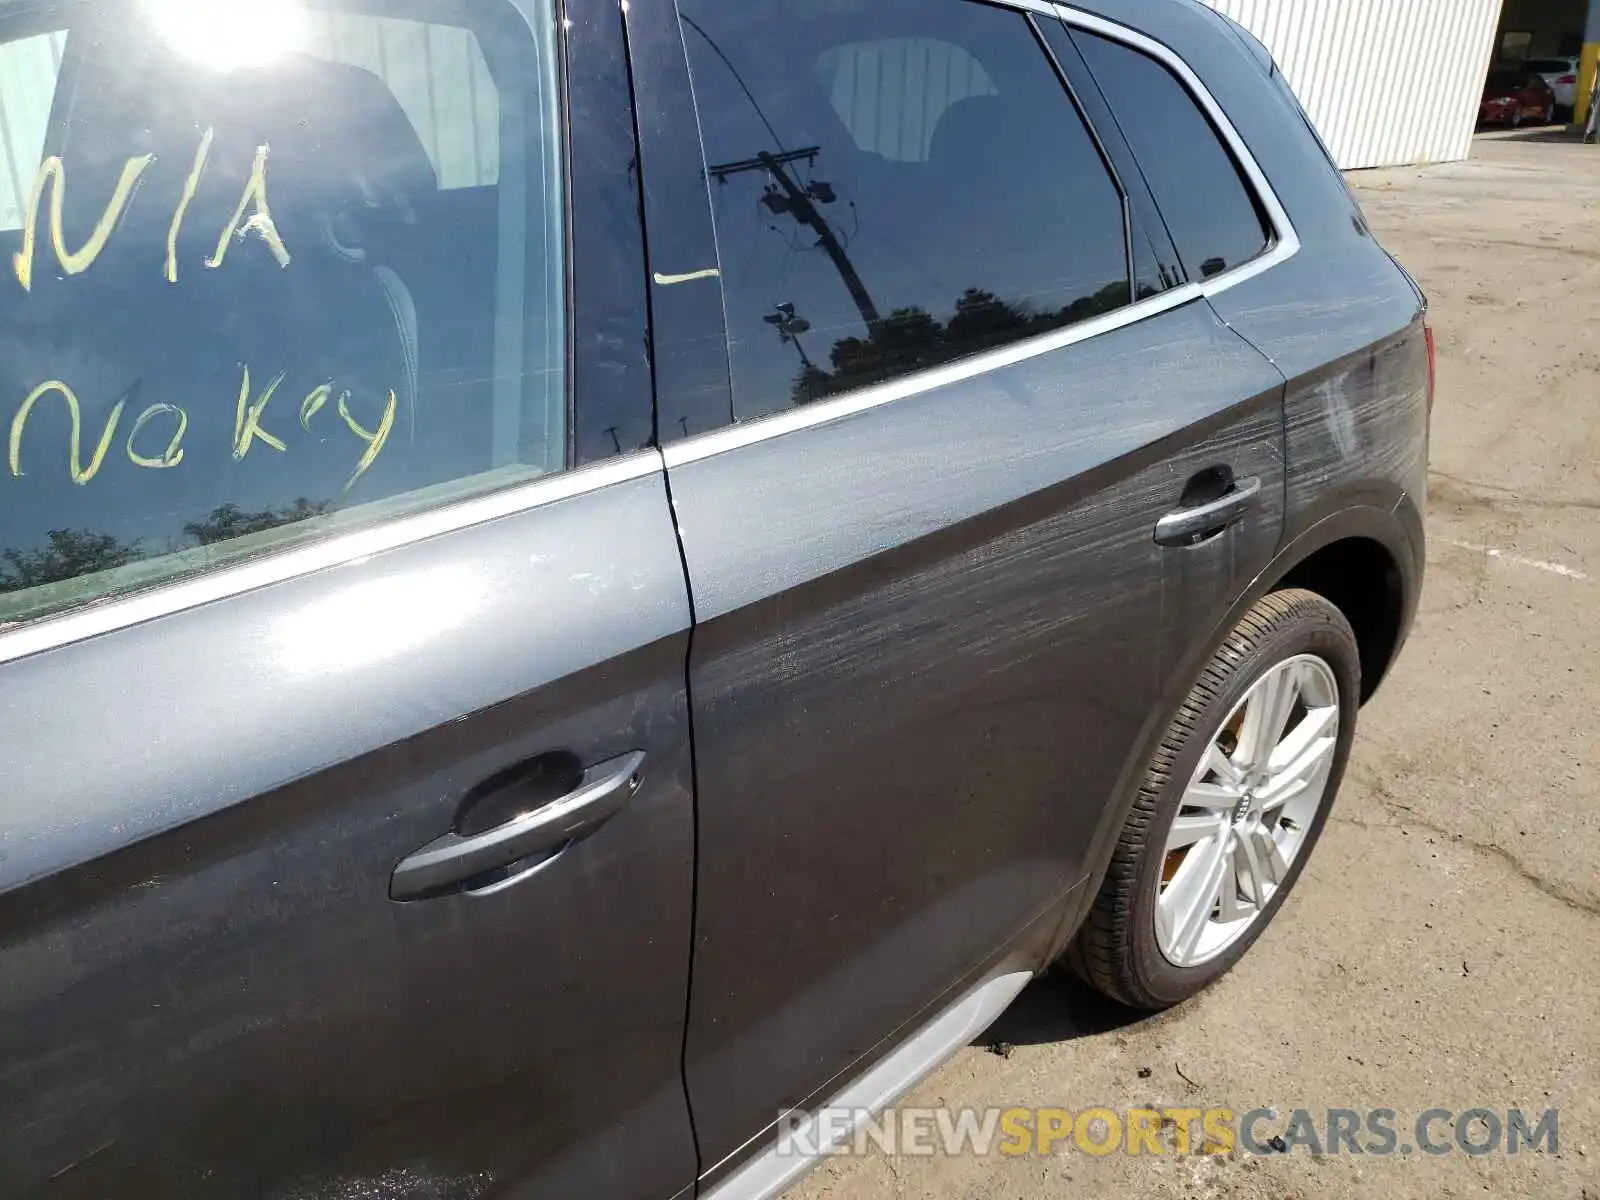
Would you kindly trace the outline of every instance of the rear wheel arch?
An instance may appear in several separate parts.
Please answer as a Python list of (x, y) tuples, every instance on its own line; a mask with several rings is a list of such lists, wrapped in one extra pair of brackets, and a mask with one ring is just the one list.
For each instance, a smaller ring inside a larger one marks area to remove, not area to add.
[[(1161, 702), (1154, 709), (1105, 809), (1087, 858), (1092, 868), (1083, 881), (1088, 885), (1060, 928), (1050, 957), (1060, 956), (1075, 935), (1101, 886), (1119, 834), (1134, 803), (1144, 768), (1202, 667), (1256, 602), (1271, 592), (1299, 587), (1322, 595), (1339, 608), (1355, 631), (1362, 670), (1360, 701), (1369, 700), (1398, 655), (1409, 632), (1420, 592), (1423, 561), (1421, 506), (1398, 489), (1380, 491), (1384, 506), (1345, 502), (1290, 537), (1264, 571), (1238, 597), (1207, 640), (1166, 674)], [(1369, 590), (1382, 597), (1381, 604), (1365, 596)]]
[(1340, 609), (1356, 635), (1361, 665), (1361, 702), (1370, 699), (1399, 651), (1406, 623), (1406, 595), (1401, 563), (1386, 544), (1370, 536), (1341, 537), (1315, 549), (1284, 572), (1269, 590), (1300, 588), (1321, 595)]

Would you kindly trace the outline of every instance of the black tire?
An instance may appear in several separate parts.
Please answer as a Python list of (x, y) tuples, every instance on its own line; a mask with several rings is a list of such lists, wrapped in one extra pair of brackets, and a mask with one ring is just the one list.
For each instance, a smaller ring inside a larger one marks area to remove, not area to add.
[[(1338, 791), (1355, 731), (1360, 685), (1359, 653), (1354, 635), (1342, 613), (1321, 595), (1295, 588), (1269, 594), (1254, 605), (1215, 653), (1177, 712), (1149, 764), (1099, 892), (1066, 957), (1067, 965), (1097, 990), (1131, 1007), (1160, 1010), (1189, 998), (1229, 970), (1271, 922), (1314, 849)], [(1320, 656), (1331, 668), (1339, 688), (1340, 721), (1326, 797), (1284, 879), (1259, 919), (1217, 958), (1193, 967), (1175, 967), (1163, 954), (1156, 939), (1155, 908), (1167, 837), (1187, 785), (1208, 745), (1249, 687), (1273, 666), (1302, 653)]]

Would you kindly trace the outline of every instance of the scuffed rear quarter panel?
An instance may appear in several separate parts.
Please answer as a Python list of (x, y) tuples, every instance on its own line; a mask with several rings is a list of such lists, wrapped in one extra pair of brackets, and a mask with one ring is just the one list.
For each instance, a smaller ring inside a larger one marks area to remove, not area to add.
[(1427, 445), (1427, 372), (1424, 336), (1418, 321), (1396, 335), (1326, 369), (1298, 378), (1291, 392), (1287, 409), (1287, 452), (1290, 463), (1287, 506), (1295, 525), (1303, 526), (1327, 509), (1330, 498), (1337, 497), (1340, 504), (1369, 503), (1389, 508), (1408, 501), (1420, 509), (1425, 501)]

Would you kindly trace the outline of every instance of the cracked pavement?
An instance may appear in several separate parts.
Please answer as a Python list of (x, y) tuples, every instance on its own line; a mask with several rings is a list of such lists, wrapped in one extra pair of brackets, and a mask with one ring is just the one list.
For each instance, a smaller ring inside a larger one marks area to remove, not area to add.
[[(1279, 918), (1230, 976), (1195, 1001), (1155, 1018), (1131, 1016), (1062, 978), (1035, 982), (989, 1032), (909, 1096), (906, 1105), (1232, 1107), (1397, 1109), (1401, 1129), (1426, 1108), (1559, 1109), (1560, 1152), (1471, 1156), (1092, 1157), (1072, 1149), (1052, 1158), (870, 1158), (830, 1161), (790, 1194), (810, 1200), (896, 1197), (1041, 1198), (1065, 1194), (1219, 1198), (1524, 1196), (1600, 1200), (1600, 723), (1600, 231), (1600, 151), (1545, 130), (1478, 137), (1469, 163), (1360, 173), (1351, 179), (1375, 231), (1429, 292), (1438, 344), (1439, 384), (1431, 448), (1429, 572), (1419, 618), (1395, 672), (1362, 716), (1355, 752), (1329, 828)], [(984, 1051), (997, 1040), (1013, 1046), (1006, 1058)]]

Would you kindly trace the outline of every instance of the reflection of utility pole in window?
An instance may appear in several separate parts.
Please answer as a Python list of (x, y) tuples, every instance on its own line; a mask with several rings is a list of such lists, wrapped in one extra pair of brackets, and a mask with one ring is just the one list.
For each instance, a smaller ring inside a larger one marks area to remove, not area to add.
[(708, 174), (722, 184), (735, 174), (756, 170), (766, 171), (772, 181), (763, 191), (761, 202), (774, 215), (788, 215), (817, 234), (818, 245), (828, 256), (838, 272), (869, 331), (875, 332), (881, 324), (882, 318), (831, 225), (816, 206), (836, 202), (837, 196), (831, 184), (819, 180), (802, 187), (788, 169), (790, 163), (800, 161), (813, 162), (820, 153), (820, 147), (808, 148), (776, 154), (761, 152), (753, 158), (708, 167)]
[(809, 370), (813, 370), (814, 366), (805, 351), (799, 336), (811, 329), (810, 323), (803, 317), (797, 316), (793, 303), (784, 302), (776, 305), (773, 313), (764, 316), (763, 320), (777, 328), (782, 344), (794, 343), (796, 347), (803, 366)]
[(775, 215), (787, 215), (811, 229), (818, 236), (818, 244), (835, 266), (870, 332), (876, 333), (881, 324), (881, 316), (827, 219), (818, 210), (816, 205), (833, 203), (838, 199), (834, 188), (824, 181), (814, 181), (802, 188), (789, 171), (790, 164), (801, 160), (813, 165), (822, 148), (814, 146), (795, 151), (784, 151), (779, 137), (742, 76), (715, 41), (694, 19), (682, 14), (682, 24), (696, 32), (726, 66), (771, 137), (777, 153), (761, 152), (752, 158), (708, 167), (708, 175), (720, 184), (734, 175), (754, 170), (765, 170), (771, 181), (764, 191), (760, 202)]

